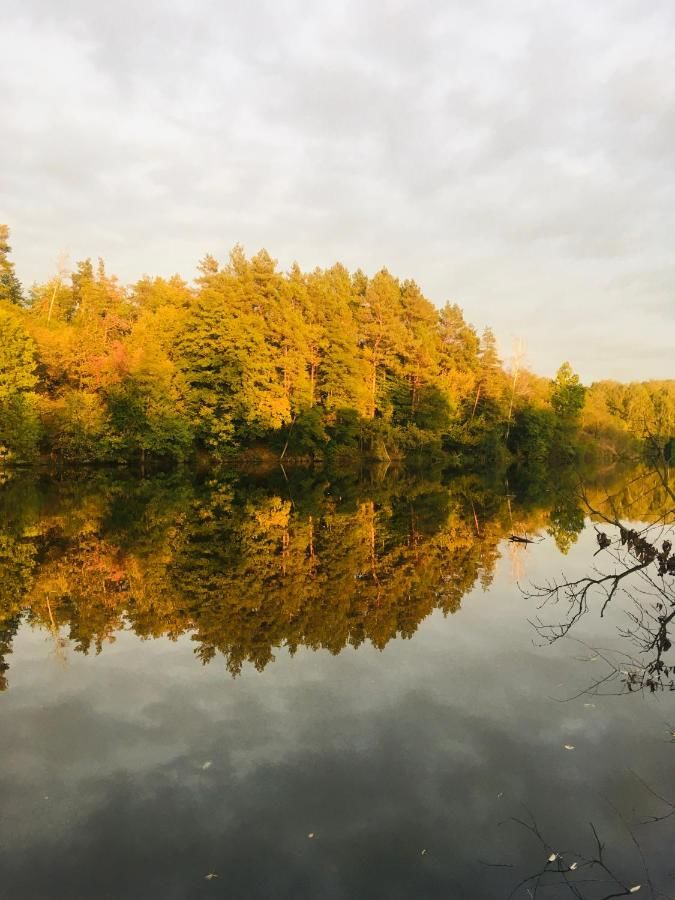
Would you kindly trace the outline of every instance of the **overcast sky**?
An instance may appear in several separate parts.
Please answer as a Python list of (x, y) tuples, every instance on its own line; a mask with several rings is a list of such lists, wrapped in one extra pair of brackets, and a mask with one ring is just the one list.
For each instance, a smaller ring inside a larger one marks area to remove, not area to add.
[(372, 273), (384, 265), (400, 277), (414, 277), (433, 302), (456, 301), (478, 328), (492, 324), (507, 358), (516, 337), (525, 339), (529, 365), (548, 375), (567, 358), (585, 379), (675, 377), (675, 3), (671, 0), (449, 0), (321, 2), (189, 0), (3, 0), (0, 16), (0, 220), (10, 224), (17, 272), (26, 285), (50, 275), (61, 250), (72, 260), (100, 255), (125, 282), (145, 273), (193, 277), (197, 260), (209, 251), (222, 260), (237, 240), (252, 254), (264, 245), (285, 268), (295, 259), (306, 269), (338, 261)]

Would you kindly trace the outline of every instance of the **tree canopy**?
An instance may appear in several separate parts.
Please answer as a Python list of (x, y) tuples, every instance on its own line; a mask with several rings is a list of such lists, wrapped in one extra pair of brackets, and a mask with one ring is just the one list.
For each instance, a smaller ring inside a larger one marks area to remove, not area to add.
[(0, 227), (0, 391), (4, 391), (2, 435), (5, 456), (19, 461), (37, 452), (65, 460), (122, 461), (151, 457), (180, 460), (199, 453), (219, 457), (254, 446), (289, 455), (368, 454), (381, 460), (414, 452), (449, 453), (457, 463), (492, 463), (513, 456), (544, 460), (560, 445), (573, 453), (582, 432), (598, 445), (634, 449), (629, 440), (672, 435), (675, 405), (673, 384), (624, 386), (601, 382), (587, 392), (567, 362), (561, 365), (554, 382), (501, 360), (494, 333), (487, 327), (479, 334), (456, 304), (435, 307), (414, 280), (400, 280), (385, 267), (371, 276), (337, 265), (304, 273), (296, 263), (285, 273), (265, 249), (249, 258), (238, 244), (223, 263), (210, 254), (200, 260), (196, 282), (147, 276), (126, 287), (108, 272), (103, 259), (78, 261), (69, 276), (62, 264), (54, 278), (32, 286), (25, 301), (9, 257), (9, 228)]

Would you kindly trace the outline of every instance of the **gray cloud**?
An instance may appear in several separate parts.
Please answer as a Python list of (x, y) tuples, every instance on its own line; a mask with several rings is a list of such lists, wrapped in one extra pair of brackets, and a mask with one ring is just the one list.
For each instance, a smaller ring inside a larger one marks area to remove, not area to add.
[(0, 219), (10, 223), (19, 274), (25, 281), (46, 277), (62, 248), (74, 257), (102, 254), (125, 281), (146, 272), (192, 274), (196, 260), (208, 250), (222, 257), (236, 240), (252, 251), (265, 244), (286, 267), (295, 257), (307, 268), (336, 260), (373, 270), (381, 265), (417, 279), (433, 301), (457, 300), (477, 326), (493, 323), (506, 356), (513, 336), (526, 337), (531, 365), (549, 374), (567, 357), (585, 378), (673, 376), (667, 347), (675, 343), (672, 235), (675, 230), (675, 181), (672, 177), (672, 148), (675, 144), (675, 8), (670, 3), (605, 0), (592, 5), (574, 2), (403, 2), (307, 4), (194, 2), (101, 4), (75, 0), (8, 0), (0, 33), (0, 122)]

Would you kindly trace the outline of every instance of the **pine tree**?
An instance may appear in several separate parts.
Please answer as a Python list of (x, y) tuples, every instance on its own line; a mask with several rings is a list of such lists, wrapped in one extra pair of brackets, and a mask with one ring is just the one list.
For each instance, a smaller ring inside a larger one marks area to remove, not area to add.
[(359, 332), (359, 342), (369, 371), (368, 380), (369, 394), (368, 415), (372, 420), (377, 414), (384, 415), (386, 405), (386, 378), (394, 362), (394, 353), (402, 351), (404, 332), (401, 319), (401, 298), (399, 282), (385, 269), (381, 269), (369, 282), (357, 311), (357, 321)]
[(416, 282), (407, 279), (401, 287), (401, 306), (404, 331), (403, 340), (398, 353), (398, 364), (399, 374), (406, 386), (405, 419), (418, 425), (422, 403), (428, 407), (421, 415), (426, 424), (434, 417), (429, 403), (431, 395), (428, 389), (437, 378), (439, 357), (438, 314), (434, 306), (425, 298)]
[(4, 224), (0, 224), (0, 301), (4, 300), (16, 305), (22, 305), (23, 301), (23, 294), (21, 284), (15, 273), (13, 262), (9, 258), (11, 250), (9, 243), (10, 230), (8, 226)]
[(355, 318), (356, 302), (354, 297), (350, 275), (343, 265), (337, 264), (326, 270), (316, 270), (310, 277), (308, 286), (310, 303), (314, 311), (314, 318), (319, 324), (319, 361), (317, 375), (316, 398), (322, 405), (329, 417), (333, 417), (336, 410), (352, 410), (358, 417), (366, 414), (368, 401), (367, 366), (359, 352), (358, 329)]
[(460, 308), (455, 304), (446, 304), (440, 311), (438, 321), (438, 337), (439, 341), (438, 356), (438, 379), (440, 387), (445, 393), (452, 409), (458, 414), (462, 407), (468, 406), (474, 401), (479, 363), (480, 340), (473, 327), (467, 324)]

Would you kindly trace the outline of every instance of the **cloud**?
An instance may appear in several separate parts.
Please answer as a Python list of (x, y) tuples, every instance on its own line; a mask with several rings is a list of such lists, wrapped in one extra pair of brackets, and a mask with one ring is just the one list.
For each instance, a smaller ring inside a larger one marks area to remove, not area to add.
[(594, 348), (601, 335), (573, 327), (589, 308), (602, 311), (603, 335), (618, 348), (627, 336), (648, 352), (617, 365), (623, 378), (667, 376), (669, 363), (649, 352), (673, 326), (667, 300), (675, 287), (672, 270), (666, 275), (675, 220), (672, 148), (675, 138), (675, 10), (671, 4), (604, 0), (598, 4), (462, 3), (344, 2), (307, 8), (305, 4), (185, 2), (101, 5), (78, 0), (8, 0), (0, 36), (0, 121), (0, 218), (11, 224), (18, 271), (26, 281), (47, 276), (60, 249), (78, 257), (102, 254), (125, 280), (147, 271), (191, 273), (205, 251), (222, 256), (238, 240), (252, 251), (265, 244), (284, 266), (296, 258), (307, 268), (340, 260), (372, 271), (383, 264), (405, 277), (415, 277), (433, 301), (457, 300), (476, 324), (493, 323), (505, 348), (516, 331), (529, 339), (531, 363), (547, 373), (568, 357), (587, 379), (603, 376)]

